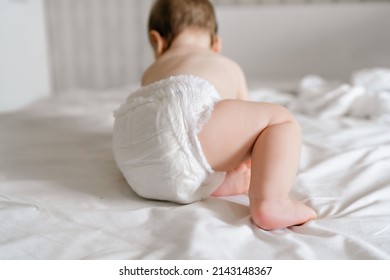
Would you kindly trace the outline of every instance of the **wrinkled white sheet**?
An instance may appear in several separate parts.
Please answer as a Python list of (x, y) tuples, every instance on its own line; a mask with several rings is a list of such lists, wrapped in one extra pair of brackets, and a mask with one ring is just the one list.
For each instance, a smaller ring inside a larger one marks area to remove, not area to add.
[(350, 83), (345, 83), (329, 82), (318, 76), (314, 75), (309, 75), (302, 80), (298, 94), (298, 98), (294, 108), (299, 111), (327, 118), (331, 117), (350, 116), (384, 121), (390, 123), (390, 69), (384, 68), (375, 68), (371, 69), (366, 69), (358, 71), (352, 74)]
[[(342, 116), (330, 118), (315, 117), (301, 112), (295, 112), (302, 126), (303, 136), (302, 160), (293, 195), (305, 201), (318, 211), (318, 219), (304, 225), (281, 230), (267, 231), (256, 228), (250, 219), (246, 195), (227, 198), (211, 198), (187, 205), (145, 200), (136, 196), (126, 184), (114, 162), (111, 148), (112, 112), (125, 98), (130, 89), (107, 92), (75, 91), (63, 96), (49, 98), (18, 112), (0, 115), (0, 259), (390, 259), (390, 126), (385, 122)], [(286, 105), (295, 103), (295, 97), (270, 90), (253, 90), (253, 99), (279, 102)]]

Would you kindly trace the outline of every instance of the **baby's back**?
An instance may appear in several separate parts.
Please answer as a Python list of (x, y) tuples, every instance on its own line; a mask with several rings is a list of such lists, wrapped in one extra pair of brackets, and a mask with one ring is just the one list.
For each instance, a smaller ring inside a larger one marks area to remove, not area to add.
[(247, 92), (244, 76), (239, 66), (231, 60), (223, 56), (209, 50), (201, 49), (195, 49), (191, 47), (175, 49), (170, 50), (159, 58), (155, 63), (148, 68), (144, 74), (142, 81), (143, 85), (147, 85), (159, 80), (172, 76), (185, 74), (197, 76), (207, 80), (215, 86), (222, 99), (246, 99)]

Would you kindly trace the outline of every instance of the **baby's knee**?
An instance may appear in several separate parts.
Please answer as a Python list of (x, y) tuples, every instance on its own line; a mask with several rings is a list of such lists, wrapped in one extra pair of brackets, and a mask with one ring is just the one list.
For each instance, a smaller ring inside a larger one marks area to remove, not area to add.
[(295, 126), (299, 129), (299, 124), (295, 117), (288, 109), (281, 105), (276, 104), (272, 104), (273, 108), (272, 109), (273, 113), (273, 117), (272, 119), (274, 123), (272, 124), (290, 123)]

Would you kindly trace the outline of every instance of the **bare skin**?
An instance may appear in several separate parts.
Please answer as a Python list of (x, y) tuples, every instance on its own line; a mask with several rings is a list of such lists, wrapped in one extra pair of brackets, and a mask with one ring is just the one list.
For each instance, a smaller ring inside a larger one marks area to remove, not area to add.
[(250, 184), (251, 172), (251, 161), (249, 160), (246, 162), (242, 163), (237, 167), (227, 172), (224, 180), (220, 186), (212, 194), (212, 196), (226, 196), (249, 193), (248, 192)]
[(300, 151), (300, 129), (294, 118), (287, 110), (280, 106), (271, 104), (246, 101), (248, 95), (244, 74), (237, 64), (219, 54), (221, 45), (218, 37), (213, 43), (208, 33), (200, 30), (188, 29), (178, 35), (173, 41), (172, 45), (168, 49), (163, 38), (155, 31), (150, 31), (150, 37), (155, 53), (156, 61), (145, 71), (142, 81), (144, 85), (175, 75), (188, 74), (204, 78), (213, 84), (221, 96), (222, 100), (216, 104), (210, 119), (203, 127), (199, 134), (199, 139), (206, 157), (212, 168), (217, 171), (227, 171), (224, 181), (212, 195), (221, 196), (240, 194), (248, 192), (250, 203), (250, 211), (253, 221), (257, 226), (266, 230), (270, 230), (302, 224), (317, 217), (315, 211), (301, 202), (291, 199), (289, 193), (294, 182), (298, 167)]

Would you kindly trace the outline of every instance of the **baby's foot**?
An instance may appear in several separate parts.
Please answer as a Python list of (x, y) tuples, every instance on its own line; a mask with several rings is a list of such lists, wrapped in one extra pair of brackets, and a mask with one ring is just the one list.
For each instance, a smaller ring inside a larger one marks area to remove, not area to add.
[(225, 196), (243, 194), (248, 192), (250, 181), (251, 172), (250, 165), (250, 161), (240, 164), (238, 167), (226, 173), (225, 178), (221, 185), (212, 194), (212, 196)]
[(313, 209), (306, 205), (298, 201), (293, 200), (289, 198), (285, 198), (281, 199), (270, 200), (250, 199), (250, 209), (253, 220), (257, 226), (261, 228), (266, 230), (270, 230), (289, 227), (291, 226), (303, 224), (308, 221), (315, 219), (317, 217), (316, 213)]

